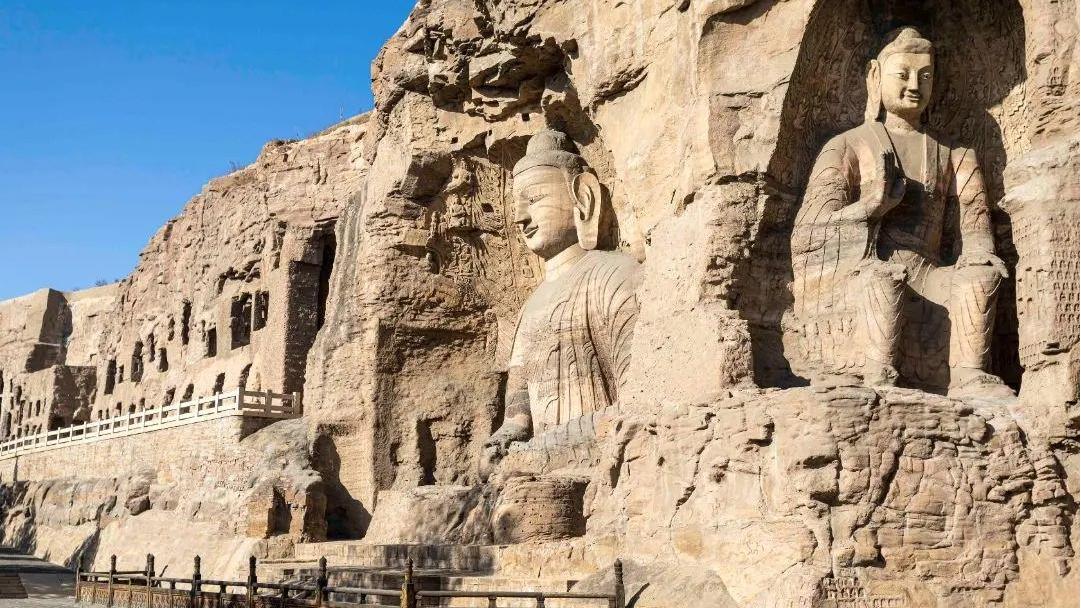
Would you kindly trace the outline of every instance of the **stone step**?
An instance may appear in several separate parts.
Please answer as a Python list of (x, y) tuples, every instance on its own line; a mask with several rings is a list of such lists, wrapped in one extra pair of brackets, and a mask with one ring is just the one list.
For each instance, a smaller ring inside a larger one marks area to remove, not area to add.
[(28, 597), (20, 576), (16, 574), (0, 573), (0, 598), (5, 599), (23, 599)]
[(317, 560), (321, 557), (327, 557), (328, 564), (369, 568), (404, 568), (408, 559), (413, 559), (414, 569), (439, 570), (458, 570), (467, 572), (488, 573), (496, 570), (500, 546), (470, 545), (385, 544), (373, 544), (360, 541), (333, 541), (321, 543), (300, 543), (295, 546), (294, 560)]

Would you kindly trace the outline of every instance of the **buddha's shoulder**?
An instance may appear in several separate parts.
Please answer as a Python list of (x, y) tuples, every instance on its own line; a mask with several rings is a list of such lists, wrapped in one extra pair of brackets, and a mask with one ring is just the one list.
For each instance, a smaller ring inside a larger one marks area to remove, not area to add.
[[(866, 163), (872, 163), (890, 147), (888, 136), (881, 128), (878, 123), (864, 122), (832, 137), (824, 144), (819, 153), (818, 158), (819, 163), (825, 162), (834, 164), (841, 163), (862, 166)], [(935, 142), (942, 142), (935, 134), (927, 133)], [(944, 150), (949, 151), (948, 144), (944, 146), (940, 143)]]
[(869, 140), (873, 135), (865, 124), (857, 126), (841, 132), (829, 138), (820, 148), (817, 155), (819, 162), (827, 161), (834, 162), (852, 156), (852, 153), (866, 147)]
[[(836, 135), (828, 141), (825, 147), (834, 147), (847, 146), (853, 148), (869, 148), (878, 149), (887, 144), (884, 140), (887, 136), (878, 123), (870, 122), (865, 122)], [(926, 134), (930, 139), (944, 149), (964, 149), (954, 139), (928, 127)]]
[(591, 250), (583, 259), (583, 267), (591, 275), (596, 278), (615, 279), (616, 283), (637, 282), (641, 266), (635, 258), (630, 255), (620, 251)]
[(640, 266), (637, 260), (630, 255), (621, 251), (597, 250), (591, 250), (586, 254), (585, 259), (590, 265), (615, 269), (631, 272), (636, 271)]
[(877, 138), (872, 123), (865, 122), (841, 132), (834, 136), (826, 142), (826, 147), (856, 146), (863, 145), (869, 142), (877, 142)]

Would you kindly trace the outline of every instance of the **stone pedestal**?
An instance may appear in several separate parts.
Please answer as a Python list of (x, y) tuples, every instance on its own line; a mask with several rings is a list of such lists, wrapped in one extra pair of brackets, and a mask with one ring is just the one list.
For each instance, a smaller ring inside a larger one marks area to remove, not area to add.
[(538, 478), (530, 477), (515, 477), (506, 481), (492, 515), (493, 534), (497, 543), (513, 543), (555, 541), (584, 535), (586, 522), (583, 512), (583, 498), (587, 483), (581, 479), (551, 476)]

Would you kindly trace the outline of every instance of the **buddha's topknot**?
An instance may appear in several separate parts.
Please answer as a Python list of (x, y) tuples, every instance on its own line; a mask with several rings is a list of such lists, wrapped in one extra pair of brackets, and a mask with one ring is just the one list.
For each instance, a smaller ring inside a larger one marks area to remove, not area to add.
[(546, 129), (539, 132), (530, 138), (525, 155), (513, 168), (513, 175), (517, 175), (526, 170), (541, 166), (561, 168), (573, 174), (579, 173), (585, 169), (586, 164), (583, 158), (578, 154), (573, 142), (564, 133), (554, 130)]
[(883, 45), (877, 57), (880, 61), (889, 55), (897, 53), (933, 54), (933, 43), (926, 38), (914, 27), (906, 26), (894, 29), (885, 36)]

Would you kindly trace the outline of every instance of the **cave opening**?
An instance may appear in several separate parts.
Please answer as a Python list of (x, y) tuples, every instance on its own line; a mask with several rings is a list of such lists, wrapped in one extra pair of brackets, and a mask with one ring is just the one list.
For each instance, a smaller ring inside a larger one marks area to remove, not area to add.
[(336, 242), (332, 224), (324, 227), (306, 243), (307, 250), (321, 252), (318, 260), (301, 260), (290, 262), (285, 297), (285, 317), (284, 372), (282, 382), (282, 391), (287, 393), (303, 389), (308, 354), (320, 329), (326, 320), (328, 301), (336, 253)]
[(231, 348), (234, 349), (249, 345), (251, 341), (253, 318), (253, 305), (251, 293), (243, 293), (233, 299), (230, 308), (230, 318)]
[(190, 335), (190, 330), (192, 311), (192, 303), (186, 299), (182, 304), (181, 323), (180, 336), (182, 345), (186, 345), (189, 343)]
[(436, 483), (436, 478), (435, 474), (437, 465), (437, 447), (435, 439), (433, 436), (431, 426), (432, 422), (428, 420), (417, 420), (417, 437), (418, 459), (421, 470), (421, 474), (420, 485), (431, 485)]
[(144, 346), (142, 341), (137, 341), (134, 346), (131, 358), (131, 381), (137, 383), (141, 381), (144, 369), (143, 358), (143, 348)]
[(217, 332), (216, 328), (212, 326), (207, 329), (205, 333), (204, 356), (208, 358), (216, 357), (217, 353)]
[(324, 238), (322, 250), (322, 261), (319, 272), (318, 295), (316, 314), (316, 329), (321, 328), (325, 322), (327, 302), (329, 295), (331, 280), (336, 254), (336, 239), (333, 232), (328, 232)]
[(269, 312), (269, 304), (270, 294), (266, 291), (259, 291), (255, 293), (254, 302), (254, 306), (252, 316), (252, 331), (258, 331), (262, 329), (266, 326)]
[(104, 382), (103, 393), (108, 395), (113, 393), (115, 387), (117, 376), (117, 367), (115, 359), (113, 360), (109, 360), (106, 366), (106, 374)]

